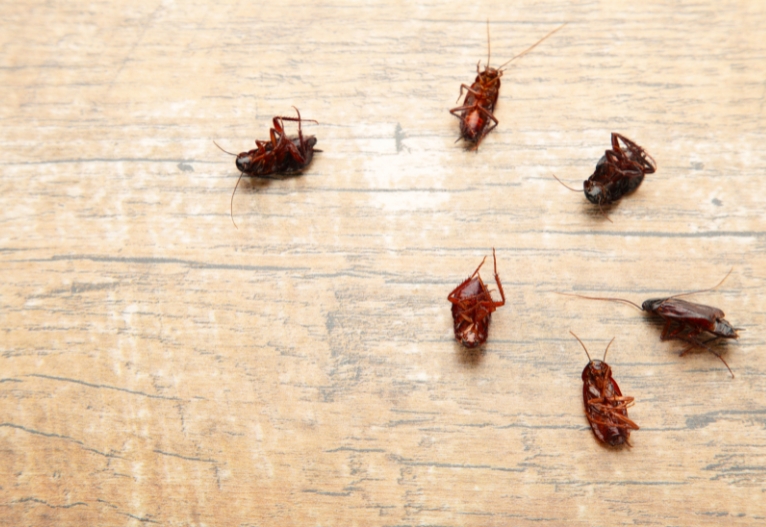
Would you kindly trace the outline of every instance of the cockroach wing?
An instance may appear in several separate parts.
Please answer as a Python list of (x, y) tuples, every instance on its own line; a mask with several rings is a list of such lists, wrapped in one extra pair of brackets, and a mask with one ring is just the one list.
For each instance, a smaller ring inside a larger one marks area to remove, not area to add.
[(653, 303), (653, 312), (667, 320), (674, 320), (679, 322), (693, 325), (714, 333), (715, 321), (724, 319), (725, 315), (723, 311), (715, 307), (698, 304), (675, 298), (669, 298), (657, 303), (656, 300), (643, 302), (646, 304)]

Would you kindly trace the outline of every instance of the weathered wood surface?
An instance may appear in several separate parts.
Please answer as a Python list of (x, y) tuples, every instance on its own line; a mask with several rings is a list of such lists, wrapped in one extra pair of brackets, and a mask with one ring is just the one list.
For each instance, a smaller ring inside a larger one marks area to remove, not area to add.
[[(766, 4), (759, 2), (565, 2), (337, 3), (313, 6), (304, 2), (136, 2), (6, 2), (2, 6), (0, 230), (0, 523), (7, 525), (477, 526), (586, 525), (756, 525), (766, 519), (766, 360), (765, 356), (766, 204)], [(724, 309), (743, 337), (720, 348), (737, 378), (708, 352), (677, 356), (683, 344), (659, 341), (661, 324), (626, 306), (559, 297), (556, 290), (637, 300), (713, 286), (733, 266), (732, 276), (718, 289), (693, 298)], [(239, 230), (229, 220), (229, 198), (237, 176), (232, 159), (215, 148), (213, 140), (238, 153), (267, 136), (273, 115), (291, 115), (293, 105), (321, 124), (305, 126), (323, 151), (304, 175), (280, 181), (243, 181), (233, 204)], [(580, 373), (587, 359), (568, 329), (580, 334), (596, 357), (616, 335), (608, 360), (624, 393), (635, 397), (633, 448), (614, 451), (597, 445), (583, 416)], [(491, 19), (493, 64), (499, 64), (566, 20), (569, 25), (506, 71), (496, 114), (501, 123), (474, 154), (456, 143), (458, 120), (450, 115), (461, 83), (471, 83), (478, 59), (486, 60), (485, 19)], [(579, 187), (606, 148), (612, 131), (622, 132), (652, 153), (660, 168), (605, 218), (581, 196), (559, 186), (552, 173)], [(509, 304), (496, 312), (484, 353), (469, 356), (454, 342), (447, 295), (495, 247)]]

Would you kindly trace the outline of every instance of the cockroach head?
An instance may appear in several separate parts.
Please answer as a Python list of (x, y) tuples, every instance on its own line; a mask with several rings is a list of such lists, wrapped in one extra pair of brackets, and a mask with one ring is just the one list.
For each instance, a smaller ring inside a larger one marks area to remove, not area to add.
[(240, 153), (236, 158), (235, 163), (237, 168), (240, 172), (247, 173), (250, 171), (252, 164), (252, 155), (249, 153)]
[(601, 205), (609, 202), (609, 195), (606, 189), (599, 183), (589, 180), (585, 180), (583, 183), (585, 197), (592, 203), (596, 205)]
[(583, 381), (591, 382), (600, 379), (609, 378), (611, 375), (611, 367), (606, 363), (598, 359), (592, 359), (584, 368), (581, 376)]
[(593, 359), (590, 363), (590, 365), (591, 369), (595, 372), (600, 373), (604, 371), (609, 367), (606, 363), (601, 360), (597, 359)]
[(503, 70), (493, 68), (488, 66), (480, 73), (480, 77), (483, 83), (493, 82), (501, 77), (503, 73)]
[(652, 312), (656, 311), (659, 307), (667, 298), (659, 298), (655, 299), (650, 299), (643, 302), (641, 306), (641, 310), (648, 312)]

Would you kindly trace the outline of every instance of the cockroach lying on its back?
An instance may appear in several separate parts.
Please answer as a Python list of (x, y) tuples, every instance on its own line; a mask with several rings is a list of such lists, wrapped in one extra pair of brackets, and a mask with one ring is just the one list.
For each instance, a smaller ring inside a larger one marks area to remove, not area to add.
[[(233, 218), (233, 198), (241, 178), (245, 175), (258, 178), (267, 178), (272, 174), (281, 174), (288, 175), (301, 172), (313, 161), (313, 153), (322, 151), (314, 148), (317, 141), (315, 136), (303, 136), (301, 122), (309, 122), (318, 123), (314, 120), (303, 120), (297, 108), (293, 107), (298, 114), (298, 118), (278, 116), (273, 118), (273, 127), (270, 131), (270, 141), (255, 140), (257, 148), (237, 155), (235, 162), (237, 168), (241, 173), (236, 185), (232, 194), (230, 207), (232, 221), (236, 227)], [(287, 137), (284, 129), (284, 121), (298, 122), (298, 136)], [(215, 143), (217, 147), (229, 155), (236, 155), (225, 150)]]
[(634, 397), (623, 396), (618, 385), (612, 376), (612, 369), (605, 361), (608, 350), (615, 338), (608, 343), (602, 360), (595, 360), (590, 358), (588, 351), (583, 342), (571, 330), (570, 332), (580, 343), (588, 356), (589, 361), (582, 373), (585, 413), (595, 437), (600, 441), (611, 446), (630, 445), (629, 438), (631, 430), (638, 430), (639, 426), (628, 418), (628, 408), (634, 404)]
[[(609, 219), (603, 212), (603, 206), (613, 204), (637, 189), (643, 181), (645, 175), (656, 172), (656, 162), (644, 149), (629, 139), (618, 133), (611, 133), (611, 140), (612, 148), (607, 150), (597, 164), (594, 172), (588, 179), (583, 182), (583, 188), (586, 198), (592, 203), (598, 205), (605, 217)], [(580, 192), (565, 184), (554, 174), (555, 178), (564, 186), (573, 191)]]
[(495, 251), (493, 247), (494, 272), (496, 282), (502, 299), (500, 302), (493, 300), (487, 287), (479, 275), (479, 271), (486, 259), (482, 261), (472, 275), (464, 281), (448, 295), (448, 300), (452, 305), (452, 312), (455, 338), (467, 348), (473, 348), (481, 345), (487, 340), (489, 327), (491, 320), (491, 315), (497, 308), (505, 304), (505, 295), (497, 271), (497, 265)]
[(500, 121), (493, 115), (499, 94), (500, 80), (503, 74), (503, 68), (512, 61), (525, 55), (542, 42), (566, 25), (566, 23), (560, 26), (521, 53), (513, 57), (497, 68), (489, 67), (490, 54), (489, 21), (487, 23), (488, 55), (487, 64), (482, 72), (480, 68), (480, 60), (477, 64), (477, 77), (470, 87), (465, 84), (461, 85), (460, 93), (458, 99), (463, 95), (463, 90), (467, 92), (462, 105), (449, 111), (460, 120), (460, 136), (458, 140), (462, 139), (473, 144), (472, 148), (477, 148), (484, 137), (498, 125)]

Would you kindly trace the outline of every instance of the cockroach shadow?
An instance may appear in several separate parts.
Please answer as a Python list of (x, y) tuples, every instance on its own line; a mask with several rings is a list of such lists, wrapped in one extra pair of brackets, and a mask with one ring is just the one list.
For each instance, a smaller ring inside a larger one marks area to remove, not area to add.
[(480, 365), (486, 354), (484, 347), (468, 348), (455, 341), (454, 345), (458, 362), (463, 366), (471, 368), (475, 368)]

